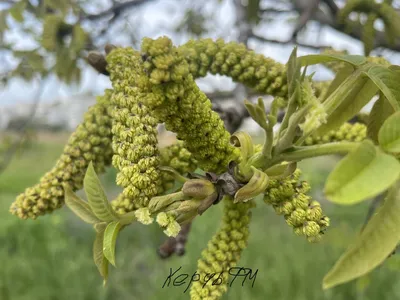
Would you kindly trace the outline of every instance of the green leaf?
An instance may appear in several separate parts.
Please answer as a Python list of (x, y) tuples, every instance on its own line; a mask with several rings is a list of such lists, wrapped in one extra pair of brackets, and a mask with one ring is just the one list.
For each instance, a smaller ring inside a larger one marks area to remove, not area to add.
[(337, 108), (331, 113), (327, 119), (327, 123), (321, 126), (318, 130), (318, 134), (321, 135), (337, 128), (350, 119), (360, 111), (376, 94), (378, 90), (376, 86), (372, 81), (367, 78), (360, 78), (360, 81), (355, 84), (348, 95), (343, 100)]
[(260, 170), (253, 167), (250, 168), (253, 170), (253, 175), (247, 184), (245, 185), (236, 192), (234, 196), (234, 203), (242, 202), (246, 202), (254, 198), (264, 192), (268, 185), (269, 179), (268, 175)]
[(396, 112), (389, 117), (383, 124), (379, 132), (378, 137), (379, 145), (385, 150), (392, 153), (399, 153), (400, 151), (400, 112)]
[(9, 10), (10, 15), (18, 22), (21, 23), (24, 21), (23, 13), (26, 7), (26, 1), (20, 0), (20, 1), (15, 3)]
[(385, 97), (381, 93), (380, 97), (374, 104), (368, 118), (367, 130), (368, 138), (372, 139), (378, 145), (378, 133), (382, 125), (389, 116), (395, 112), (393, 108)]
[(108, 261), (104, 255), (103, 252), (103, 245), (104, 233), (106, 228), (104, 224), (100, 230), (99, 226), (98, 227), (99, 229), (96, 235), (96, 237), (93, 246), (93, 258), (101, 276), (103, 277), (104, 281), (104, 286), (107, 281), (108, 277), (108, 265), (109, 265)]
[(382, 263), (396, 247), (400, 240), (400, 191), (399, 182), (392, 186), (383, 204), (372, 217), (355, 241), (340, 258), (324, 278), (323, 283), (323, 288), (327, 289), (354, 279), (368, 273)]
[(259, 98), (257, 104), (254, 104), (247, 100), (244, 101), (244, 104), (251, 117), (260, 127), (265, 128), (266, 128), (267, 124), (267, 116), (264, 103), (262, 99), (263, 98)]
[(354, 68), (349, 65), (346, 65), (337, 72), (335, 77), (329, 86), (327, 91), (324, 96), (323, 102), (342, 84), (344, 80), (352, 74), (354, 70), (352, 69)]
[(352, 65), (353, 66), (359, 66), (363, 64), (367, 61), (365, 57), (364, 56), (356, 55), (334, 54), (319, 54), (315, 55), (308, 55), (297, 58), (302, 66), (311, 65), (333, 61), (340, 61), (348, 63)]
[(103, 189), (100, 181), (94, 169), (92, 162), (90, 162), (85, 175), (84, 180), (84, 189), (87, 196), (89, 205), (96, 217), (103, 221), (108, 222), (112, 221), (117, 220), (117, 217), (111, 206)]
[(364, 140), (355, 150), (351, 152), (343, 159), (339, 163), (328, 177), (325, 186), (325, 193), (327, 198), (333, 202), (347, 205), (354, 204), (377, 195), (384, 191), (388, 188), (397, 180), (400, 173), (400, 164), (395, 157), (384, 153), (369, 140)]
[(231, 136), (230, 140), (231, 144), (235, 146), (235, 147), (239, 147), (241, 152), (241, 156), (244, 161), (247, 161), (249, 157), (251, 157), (254, 153), (254, 144), (251, 137), (248, 133), (243, 131), (238, 131), (240, 132), (236, 132)]
[(103, 251), (104, 255), (113, 266), (115, 266), (115, 250), (116, 240), (118, 235), (121, 228), (121, 223), (117, 221), (114, 221), (108, 224), (104, 234), (103, 247)]
[(95, 224), (101, 221), (93, 214), (93, 213), (88, 203), (87, 203), (80, 198), (70, 189), (68, 185), (64, 185), (65, 195), (65, 202), (68, 207), (80, 218), (85, 222), (91, 224)]
[(388, 68), (381, 66), (373, 66), (366, 72), (364, 72), (376, 85), (382, 92), (396, 111), (400, 109), (400, 84), (399, 86), (400, 78), (400, 73), (392, 70)]

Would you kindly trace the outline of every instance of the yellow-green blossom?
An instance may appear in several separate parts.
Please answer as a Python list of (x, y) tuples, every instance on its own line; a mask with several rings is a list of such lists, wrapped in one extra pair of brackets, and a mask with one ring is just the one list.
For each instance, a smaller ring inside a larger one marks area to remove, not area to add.
[(329, 218), (323, 214), (320, 204), (308, 195), (307, 194), (311, 188), (306, 181), (298, 182), (301, 172), (298, 168), (292, 175), (280, 180), (271, 180), (268, 187), (265, 192), (264, 201), (268, 204), (272, 205), (277, 214), (284, 215), (286, 221), (289, 226), (293, 227), (294, 231), (297, 235), (302, 235), (306, 236), (307, 240), (311, 242), (315, 242), (320, 240), (324, 231), (329, 225)]
[(196, 78), (206, 76), (208, 73), (224, 75), (233, 79), (234, 81), (239, 82), (264, 94), (268, 94), (276, 96), (287, 96), (287, 84), (286, 69), (284, 65), (276, 62), (272, 59), (248, 49), (245, 45), (234, 42), (225, 42), (222, 38), (215, 41), (211, 39), (200, 39), (198, 40), (191, 40), (185, 44), (178, 48), (188, 62), (190, 72)]
[(363, 124), (359, 123), (349, 124), (351, 123), (346, 123), (336, 130), (332, 130), (326, 134), (322, 136), (308, 136), (304, 142), (304, 145), (312, 145), (326, 143), (345, 141), (354, 142), (359, 142), (365, 139), (367, 135), (367, 126)]
[[(209, 242), (206, 249), (202, 251), (202, 256), (198, 262), (198, 267), (196, 272), (200, 275), (200, 280), (193, 283), (190, 292), (191, 300), (210, 299), (220, 299), (228, 288), (227, 283), (229, 269), (236, 266), (240, 258), (242, 252), (247, 246), (249, 234), (249, 227), (251, 216), (250, 209), (255, 205), (253, 201), (234, 204), (232, 199), (228, 197), (223, 198), (224, 210), (222, 220), (219, 229)], [(211, 274), (216, 274), (215, 279), (218, 277), (222, 280), (213, 285), (214, 280), (205, 281), (206, 273)]]
[(136, 207), (145, 207), (150, 199), (162, 191), (161, 177), (158, 167), (160, 163), (159, 153), (157, 145), (157, 121), (147, 106), (142, 102), (147, 93), (146, 86), (147, 82), (141, 71), (140, 58), (139, 53), (130, 48), (115, 48), (107, 55), (108, 69), (114, 90), (111, 101), (113, 107), (112, 118), (113, 116), (112, 131), (113, 136), (112, 143), (114, 154), (112, 162), (119, 172), (116, 179), (117, 184), (124, 188), (123, 193), (132, 203), (125, 207), (125, 211), (131, 211)]
[(211, 102), (197, 86), (192, 76), (189, 72), (189, 65), (177, 49), (168, 38), (163, 37), (156, 40), (144, 39), (141, 53), (144, 60), (144, 66), (152, 84), (152, 93), (147, 96), (145, 104), (150, 107), (160, 123), (165, 122), (166, 128), (177, 134), (177, 139), (185, 141), (185, 146), (193, 155), (202, 169), (219, 173), (224, 171), (231, 160), (238, 159), (238, 150), (229, 143), (230, 135), (218, 114), (211, 109)]
[(109, 103), (112, 91), (106, 90), (105, 95), (97, 97), (97, 103), (93, 106), (85, 113), (83, 121), (71, 135), (64, 149), (62, 154), (56, 163), (53, 169), (46, 173), (35, 186), (27, 188), (24, 193), (20, 194), (10, 208), (11, 213), (23, 219), (31, 218), (34, 219), (41, 215), (49, 213), (63, 205), (64, 201), (64, 195), (63, 184), (68, 184), (73, 191), (81, 189), (83, 185), (83, 180), (85, 173), (90, 161), (92, 161), (96, 171), (98, 174), (104, 172), (106, 166), (110, 165), (112, 156), (111, 139), (111, 125), (110, 108)]

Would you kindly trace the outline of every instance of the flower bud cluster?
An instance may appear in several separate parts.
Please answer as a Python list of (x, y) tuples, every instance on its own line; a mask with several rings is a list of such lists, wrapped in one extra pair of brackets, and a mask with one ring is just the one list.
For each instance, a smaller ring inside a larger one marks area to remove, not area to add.
[(190, 179), (184, 183), (181, 191), (170, 194), (152, 198), (149, 203), (148, 209), (151, 214), (157, 214), (157, 223), (166, 230), (163, 231), (169, 236), (175, 236), (179, 233), (180, 225), (185, 224), (193, 220), (197, 215), (201, 214), (215, 202), (218, 196), (218, 193), (213, 183), (206, 179)]
[(359, 142), (365, 139), (367, 135), (367, 126), (361, 123), (356, 123), (352, 124), (348, 123), (344, 123), (340, 128), (336, 130), (332, 130), (326, 134), (322, 136), (313, 136), (307, 137), (305, 141), (304, 140), (304, 145), (311, 145), (327, 143), (344, 141), (355, 142)]
[(52, 169), (42, 177), (37, 185), (27, 188), (24, 193), (20, 194), (10, 208), (11, 213), (23, 219), (31, 218), (35, 219), (39, 216), (49, 213), (63, 205), (64, 201), (64, 193), (63, 184), (66, 183), (75, 191), (82, 188), (85, 172), (91, 160), (98, 174), (104, 172), (106, 166), (110, 165), (112, 156), (111, 139), (111, 113), (109, 103), (112, 91), (106, 90), (105, 95), (97, 97), (97, 103), (93, 106), (85, 113), (83, 122), (77, 128), (68, 141), (61, 156)]
[(307, 182), (303, 181), (299, 183), (299, 179), (301, 172), (298, 168), (292, 175), (280, 180), (271, 180), (268, 187), (265, 192), (264, 202), (273, 206), (277, 214), (284, 215), (286, 221), (289, 226), (293, 227), (294, 231), (297, 235), (302, 235), (306, 237), (308, 241), (313, 242), (319, 241), (322, 237), (324, 231), (329, 225), (329, 218), (323, 214), (320, 204), (308, 195), (307, 194), (311, 188)]
[[(190, 292), (191, 300), (210, 299), (220, 299), (223, 294), (227, 291), (228, 275), (229, 269), (236, 266), (240, 258), (242, 251), (247, 247), (249, 234), (249, 225), (251, 217), (250, 209), (255, 205), (253, 201), (234, 204), (231, 198), (227, 197), (223, 198), (224, 208), (222, 221), (218, 230), (209, 242), (206, 249), (202, 251), (202, 256), (198, 262), (198, 267), (196, 272), (200, 275), (200, 280), (193, 283)], [(215, 279), (206, 281), (206, 273), (211, 274), (216, 274)], [(219, 275), (220, 280), (217, 284), (213, 284)]]

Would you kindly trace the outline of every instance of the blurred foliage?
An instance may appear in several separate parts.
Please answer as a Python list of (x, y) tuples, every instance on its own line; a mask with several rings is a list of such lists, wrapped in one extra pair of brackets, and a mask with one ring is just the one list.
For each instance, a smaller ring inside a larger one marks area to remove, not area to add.
[[(105, 5), (104, 1), (96, 1), (50, 0), (19, 0), (6, 3), (0, 11), (0, 52), (15, 61), (9, 66), (5, 65), (6, 72), (0, 75), (0, 79), (5, 85), (12, 77), (18, 77), (28, 81), (54, 74), (62, 81), (68, 84), (77, 83), (81, 80), (81, 73), (86, 64), (86, 56), (89, 50), (98, 50), (103, 48), (105, 41), (104, 37), (111, 31), (111, 26), (118, 21), (129, 23), (125, 17), (129, 12), (129, 5), (122, 6), (128, 1), (123, 2), (107, 0)], [(199, 3), (181, 5), (178, 9), (183, 9), (182, 19), (176, 22), (175, 31), (197, 37), (203, 36), (213, 30), (212, 20), (215, 16), (204, 11), (205, 3)], [(247, 18), (249, 22), (255, 24), (260, 21), (259, 14), (260, 0), (250, 0), (246, 6)], [(25, 49), (18, 46), (16, 39), (5, 39), (6, 33), (18, 32), (20, 37), (33, 42), (34, 46), (30, 46)], [(94, 7), (108, 7), (96, 14), (91, 14), (87, 12), (89, 6)], [(132, 26), (128, 26), (126, 34), (134, 42), (138, 40), (132, 30)], [(149, 5), (157, 6), (157, 2), (149, 1)], [(221, 5), (222, 1), (217, 0), (215, 5)], [(119, 31), (119, 35), (125, 34)], [(143, 3), (147, 1), (136, 1)]]
[[(78, 62), (82, 55), (84, 50), (91, 42), (90, 37), (81, 26), (79, 14), (82, 10), (77, 1), (57, 1), (53, 0), (35, 1), (21, 0), (13, 4), (7, 9), (1, 11), (0, 19), (0, 35), (2, 38), (2, 50), (8, 50), (12, 52), (14, 58), (19, 61), (16, 67), (11, 70), (3, 80), (6, 80), (12, 77), (20, 77), (28, 81), (33, 79), (36, 75), (45, 76), (50, 73), (55, 73), (59, 79), (68, 83), (76, 82), (80, 81), (81, 67)], [(13, 44), (4, 42), (4, 33), (8, 30), (13, 30), (13, 26), (9, 26), (7, 21), (10, 17), (13, 21), (22, 25), (24, 33), (36, 42), (36, 48), (21, 51)], [(43, 26), (41, 32), (35, 32), (36, 27), (27, 26), (32, 21), (32, 17)]]

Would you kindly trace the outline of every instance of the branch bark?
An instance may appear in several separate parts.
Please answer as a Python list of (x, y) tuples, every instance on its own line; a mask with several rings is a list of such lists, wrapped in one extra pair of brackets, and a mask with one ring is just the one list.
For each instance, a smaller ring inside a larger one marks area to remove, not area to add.
[(128, 1), (114, 4), (113, 6), (106, 10), (96, 14), (85, 14), (82, 19), (91, 20), (96, 20), (105, 17), (109, 15), (115, 15), (119, 14), (124, 11), (141, 5), (149, 2), (154, 0), (130, 0), (132, 1)]

